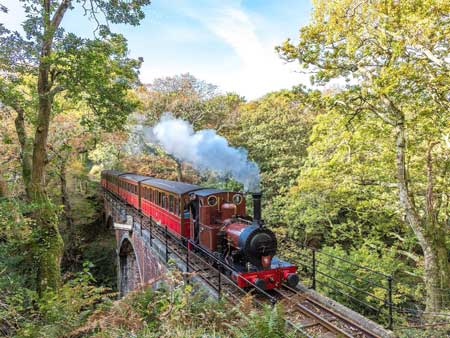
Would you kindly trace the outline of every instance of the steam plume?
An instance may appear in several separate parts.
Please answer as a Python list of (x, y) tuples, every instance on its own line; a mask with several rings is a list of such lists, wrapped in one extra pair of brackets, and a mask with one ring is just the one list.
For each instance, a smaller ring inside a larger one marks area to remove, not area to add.
[(219, 177), (231, 176), (237, 181), (243, 184), (245, 190), (254, 191), (259, 191), (260, 177), (260, 173), (259, 168), (255, 162), (249, 160), (247, 151), (242, 148), (234, 148), (230, 146), (225, 138), (217, 134), (215, 130), (209, 129), (202, 130), (195, 132), (191, 124), (184, 120), (175, 118), (170, 113), (166, 113), (161, 118), (159, 122), (152, 128), (144, 128), (144, 134), (146, 141), (159, 144), (165, 151), (179, 160), (190, 163), (195, 169), (201, 172), (210, 172)]

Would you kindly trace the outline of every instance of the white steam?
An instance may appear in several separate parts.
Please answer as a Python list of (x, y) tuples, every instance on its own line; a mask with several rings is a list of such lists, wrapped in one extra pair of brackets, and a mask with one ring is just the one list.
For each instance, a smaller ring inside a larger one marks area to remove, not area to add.
[(254, 162), (249, 160), (247, 151), (242, 148), (235, 148), (231, 147), (225, 138), (217, 134), (215, 130), (209, 129), (202, 130), (195, 132), (191, 124), (184, 120), (175, 118), (170, 113), (166, 113), (161, 118), (159, 122), (152, 128), (144, 128), (144, 136), (146, 142), (155, 143), (159, 145), (169, 154), (181, 161), (190, 163), (195, 169), (203, 173), (209, 172), (218, 177), (225, 177), (230, 176), (244, 185), (244, 189), (248, 191), (259, 191), (260, 179), (260, 173), (258, 165)]

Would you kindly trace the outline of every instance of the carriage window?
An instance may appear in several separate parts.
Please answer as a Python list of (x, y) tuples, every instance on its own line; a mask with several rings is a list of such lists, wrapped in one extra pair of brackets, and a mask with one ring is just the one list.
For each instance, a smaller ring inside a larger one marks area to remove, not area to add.
[(149, 201), (152, 201), (153, 195), (152, 197), (153, 193), (153, 191), (154, 190), (150, 189), (148, 191), (148, 197)]
[(174, 210), (174, 197), (175, 196), (171, 195), (169, 197), (169, 212), (172, 212), (173, 214)]
[(180, 201), (177, 197), (175, 200), (175, 214), (179, 216), (180, 214)]
[(167, 197), (165, 193), (162, 193), (162, 207), (165, 209), (167, 209)]

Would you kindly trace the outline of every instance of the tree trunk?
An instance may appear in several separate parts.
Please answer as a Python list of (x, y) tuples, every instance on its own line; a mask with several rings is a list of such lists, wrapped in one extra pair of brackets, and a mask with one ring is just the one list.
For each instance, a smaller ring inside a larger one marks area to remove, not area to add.
[(31, 156), (31, 146), (30, 142), (27, 137), (25, 123), (24, 111), (21, 106), (16, 104), (14, 108), (17, 113), (17, 116), (15, 120), (15, 127), (21, 149), (21, 153), (20, 155), (21, 159), (22, 173), (24, 184), (25, 192), (27, 197), (29, 198), (31, 194), (30, 188), (31, 178), (32, 165)]
[(425, 282), (427, 291), (426, 308), (426, 312), (438, 312), (447, 307), (449, 303), (450, 295), (450, 277), (448, 254), (446, 248), (446, 235), (445, 231), (440, 231), (434, 227), (430, 227), (430, 233), (432, 228), (434, 228), (436, 232), (429, 240), (429, 245), (424, 248)]
[(410, 194), (407, 178), (407, 171), (405, 159), (405, 153), (406, 141), (404, 119), (402, 115), (396, 127), (396, 154), (397, 176), (398, 181), (400, 205), (404, 209), (407, 222), (416, 236), (424, 254), (425, 276), (425, 282), (427, 294), (426, 309), (429, 312), (434, 312), (441, 311), (447, 303), (449, 298), (450, 282), (450, 275), (448, 258), (446, 246), (446, 240), (447, 232), (444, 225), (441, 225), (428, 219), (422, 219), (418, 213)]
[(182, 182), (183, 180), (182, 166), (182, 162), (181, 162), (177, 160), (175, 160), (176, 164), (177, 181)]
[(47, 142), (52, 101), (49, 96), (48, 79), (48, 67), (44, 64), (40, 66), (38, 90), (39, 94), (39, 109), (33, 151), (33, 162), (31, 180), (31, 200), (38, 206), (34, 213), (34, 218), (36, 222), (35, 237), (36, 241), (37, 265), (37, 282), (38, 290), (40, 294), (48, 288), (53, 289), (57, 289), (60, 285), (61, 281), (60, 266), (63, 248), (63, 241), (59, 232), (56, 214), (56, 212), (51, 203), (47, 198), (44, 188), (44, 176), (47, 157)]
[(61, 6), (58, 9), (53, 20), (50, 20), (51, 4), (48, 0), (43, 2), (43, 19), (45, 24), (42, 46), (39, 63), (38, 82), (37, 90), (39, 99), (38, 104), (38, 110), (33, 148), (32, 162), (31, 183), (30, 187), (31, 199), (37, 206), (33, 214), (36, 225), (34, 231), (36, 257), (38, 261), (37, 264), (37, 287), (40, 294), (48, 288), (52, 289), (56, 289), (60, 286), (61, 280), (60, 264), (63, 250), (63, 241), (59, 232), (56, 214), (56, 212), (46, 195), (44, 187), (44, 181), (45, 167), (47, 159), (47, 143), (53, 99), (51, 92), (52, 84), (50, 80), (50, 60), (53, 37), (55, 32), (58, 27), (64, 13), (59, 14)]

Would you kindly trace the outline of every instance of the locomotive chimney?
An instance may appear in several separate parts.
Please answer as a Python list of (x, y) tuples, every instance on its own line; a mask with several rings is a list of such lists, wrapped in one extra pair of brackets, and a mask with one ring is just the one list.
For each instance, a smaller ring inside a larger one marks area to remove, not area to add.
[(253, 223), (258, 226), (261, 227), (262, 227), (263, 223), (261, 219), (261, 201), (262, 193), (258, 192), (259, 193), (254, 193), (252, 194), (253, 200)]

